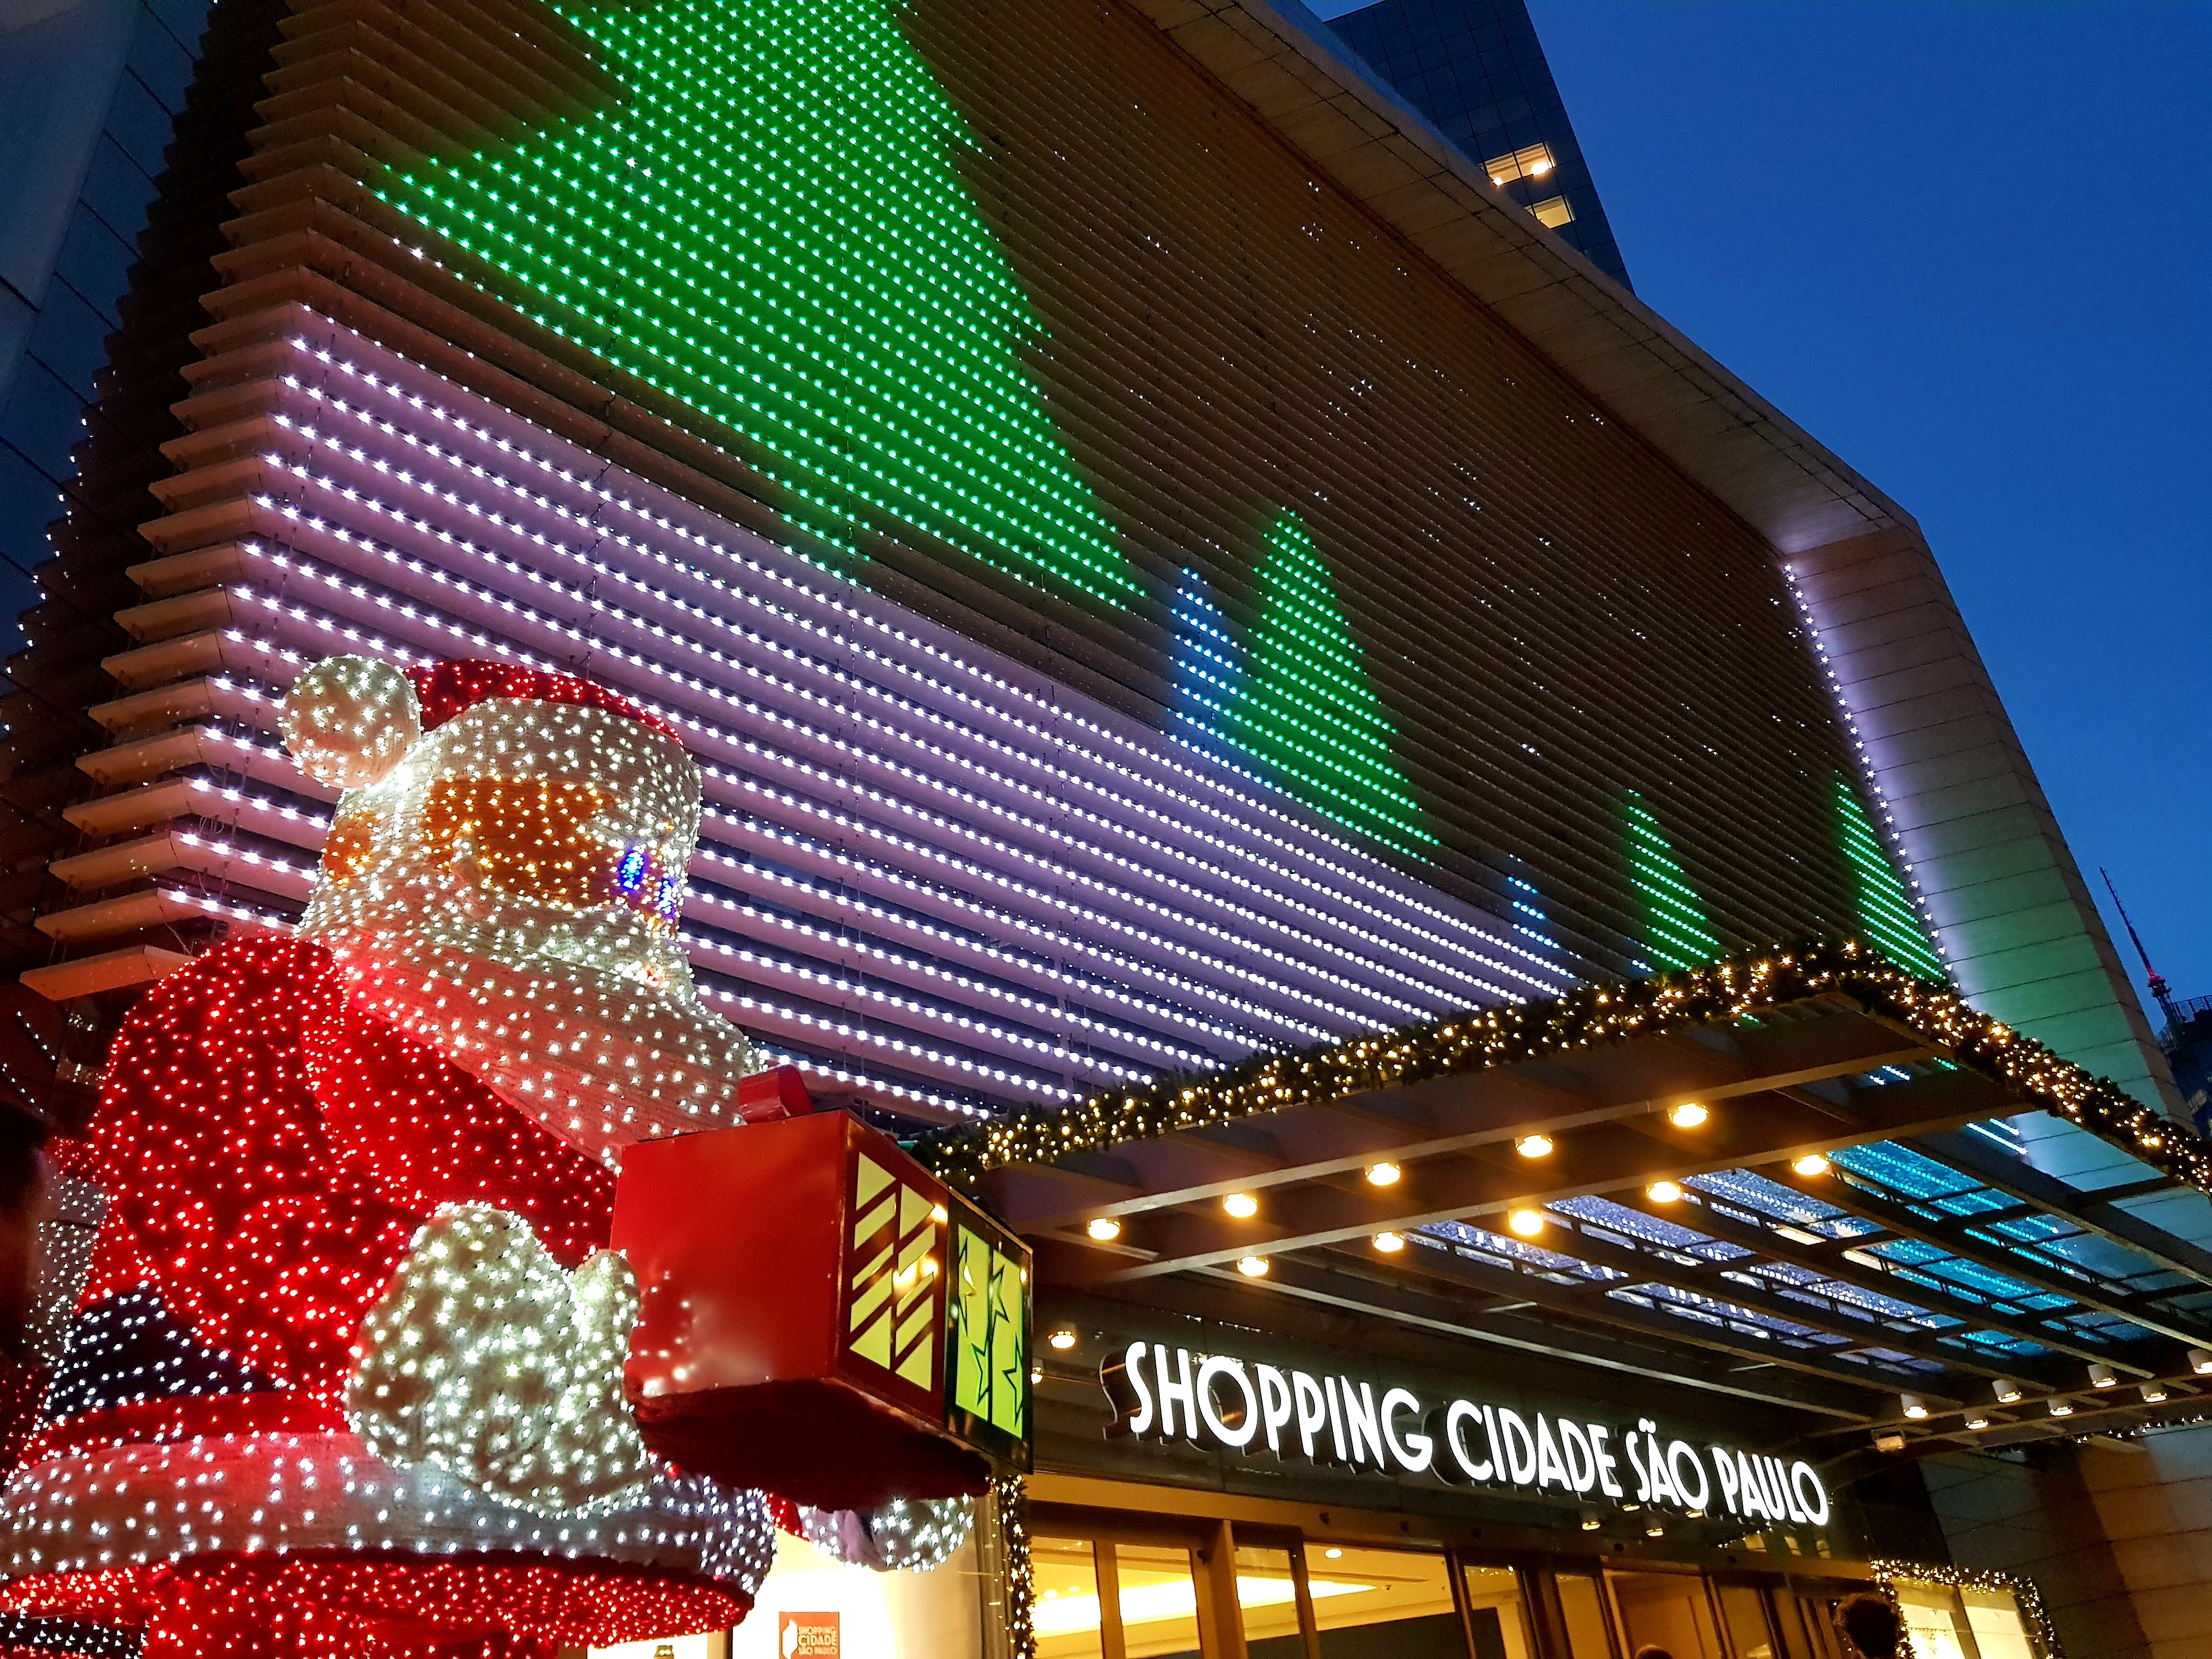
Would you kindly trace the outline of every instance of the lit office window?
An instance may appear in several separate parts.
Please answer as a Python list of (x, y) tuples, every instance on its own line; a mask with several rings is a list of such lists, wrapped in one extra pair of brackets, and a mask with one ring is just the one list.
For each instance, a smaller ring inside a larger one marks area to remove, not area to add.
[(1556, 166), (1556, 160), (1547, 143), (1540, 142), (1512, 152), (1491, 158), (1484, 165), (1494, 185), (1501, 185), (1516, 179), (1541, 178), (1550, 173)]
[(1563, 196), (1558, 196), (1530, 205), (1528, 210), (1547, 228), (1559, 228), (1572, 222), (1575, 216), (1572, 208)]

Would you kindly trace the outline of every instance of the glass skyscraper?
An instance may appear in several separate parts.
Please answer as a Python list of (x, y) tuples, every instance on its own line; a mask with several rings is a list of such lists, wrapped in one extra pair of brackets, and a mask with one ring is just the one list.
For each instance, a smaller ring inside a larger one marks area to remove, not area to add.
[(1524, 0), (1380, 0), (1329, 20), (1328, 27), (1379, 76), (1489, 173), (1510, 195), (1614, 280), (1632, 286)]

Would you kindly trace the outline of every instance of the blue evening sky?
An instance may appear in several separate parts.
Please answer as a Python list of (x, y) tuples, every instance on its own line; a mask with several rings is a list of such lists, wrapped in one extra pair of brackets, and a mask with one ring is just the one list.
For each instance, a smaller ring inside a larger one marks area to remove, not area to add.
[(2126, 952), (2095, 871), (2109, 867), (2156, 963), (2180, 996), (2212, 994), (2212, 550), (2204, 504), (2212, 477), (2212, 4), (2178, 3), (1751, 3), (1742, 0), (1532, 0), (1532, 15), (1639, 295), (1914, 514), (1928, 535), (2073, 848)]

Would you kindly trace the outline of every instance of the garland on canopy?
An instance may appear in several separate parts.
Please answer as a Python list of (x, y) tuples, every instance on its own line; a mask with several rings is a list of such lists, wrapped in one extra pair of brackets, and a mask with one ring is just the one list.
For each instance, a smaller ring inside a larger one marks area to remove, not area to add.
[(1221, 1073), (1165, 1080), (1145, 1091), (1100, 1094), (1071, 1109), (1036, 1108), (989, 1124), (936, 1132), (918, 1144), (915, 1155), (949, 1183), (971, 1189), (988, 1170), (1020, 1164), (1048, 1164), (1074, 1154), (1444, 1077), (1465, 1074), (1687, 1027), (1754, 1022), (1763, 1012), (1820, 997), (1846, 996), (1875, 1017), (1899, 1024), (1952, 1060), (2003, 1084), (2022, 1109), (2045, 1109), (2097, 1134), (2173, 1178), (2212, 1192), (2212, 1144), (1939, 986), (1897, 967), (1863, 939), (1820, 939), (1649, 979), (1585, 986), (1556, 999), (1468, 1011), (1433, 1022), (1296, 1052), (1266, 1055)]

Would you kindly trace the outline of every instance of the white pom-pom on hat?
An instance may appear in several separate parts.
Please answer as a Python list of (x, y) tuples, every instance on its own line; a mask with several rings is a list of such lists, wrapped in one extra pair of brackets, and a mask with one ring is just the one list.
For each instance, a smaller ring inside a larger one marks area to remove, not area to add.
[(301, 674), (283, 700), (281, 732), (292, 757), (307, 775), (324, 784), (346, 790), (368, 787), (386, 775), (422, 735), (421, 707), (410, 681), (398, 667), (380, 659), (349, 655), (328, 658)]

